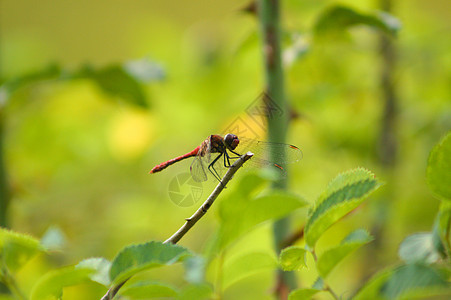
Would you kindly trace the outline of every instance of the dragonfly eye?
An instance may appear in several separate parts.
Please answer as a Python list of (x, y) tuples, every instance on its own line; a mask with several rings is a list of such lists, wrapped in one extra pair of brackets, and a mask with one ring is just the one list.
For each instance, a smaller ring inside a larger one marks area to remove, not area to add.
[(238, 146), (239, 142), (239, 140), (237, 136), (233, 134), (227, 134), (224, 139), (225, 141), (226, 146), (230, 149), (233, 150)]

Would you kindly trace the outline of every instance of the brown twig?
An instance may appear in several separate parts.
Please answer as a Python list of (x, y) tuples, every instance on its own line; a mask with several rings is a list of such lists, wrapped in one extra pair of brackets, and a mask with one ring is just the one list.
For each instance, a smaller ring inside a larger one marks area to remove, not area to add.
[(281, 249), (285, 248), (294, 244), (298, 241), (301, 240), (304, 236), (304, 226), (301, 227), (301, 228), (294, 232), (280, 243), (280, 249)]

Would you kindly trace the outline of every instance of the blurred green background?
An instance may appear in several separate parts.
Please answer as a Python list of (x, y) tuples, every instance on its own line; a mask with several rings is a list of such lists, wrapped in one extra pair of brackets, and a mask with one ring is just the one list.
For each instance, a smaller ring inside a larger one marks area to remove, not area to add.
[[(2, 0), (0, 4), (0, 77), (3, 81), (41, 70), (53, 63), (66, 70), (75, 71), (88, 64), (95, 69), (145, 57), (163, 68), (164, 79), (145, 85), (148, 108), (136, 107), (104, 92), (90, 80), (47, 80), (18, 89), (0, 110), (4, 125), (4, 156), (11, 193), (11, 202), (8, 213), (9, 228), (39, 237), (55, 225), (64, 233), (67, 242), (62, 251), (53, 256), (35, 258), (17, 277), (27, 291), (44, 272), (56, 266), (74, 264), (87, 257), (102, 256), (110, 259), (127, 244), (168, 238), (198, 206), (178, 207), (168, 197), (168, 182), (175, 176), (189, 170), (189, 161), (182, 162), (161, 173), (149, 175), (148, 171), (158, 163), (191, 150), (210, 134), (221, 133), (239, 116), (249, 123), (245, 110), (263, 90), (262, 56), (255, 16), (241, 11), (248, 1), (49, 1)], [(286, 84), (288, 99), (297, 117), (291, 124), (287, 142), (301, 148), (305, 158), (291, 168), (290, 189), (312, 202), (337, 173), (360, 166), (370, 169), (386, 183), (363, 208), (332, 228), (320, 242), (319, 249), (341, 240), (350, 228), (363, 227), (378, 234), (376, 244), (356, 253), (339, 272), (334, 273), (330, 281), (340, 294), (353, 291), (369, 276), (383, 266), (396, 262), (397, 246), (408, 233), (430, 230), (439, 204), (432, 196), (425, 183), (425, 169), (429, 151), (451, 127), (451, 38), (451, 1), (392, 0), (392, 14), (403, 23), (398, 37), (392, 40), (397, 51), (393, 76), (397, 107), (393, 130), (397, 151), (392, 164), (382, 164), (378, 149), (382, 131), (384, 103), (380, 80), (383, 62), (379, 45), (380, 33), (365, 26), (352, 27), (345, 36), (314, 40), (311, 35), (315, 21), (323, 10), (336, 2), (288, 0), (282, 3), (282, 27), (288, 36), (295, 34), (304, 48), (300, 57), (286, 65)], [(273, 272), (267, 271), (240, 282), (224, 292), (226, 300), (240, 297), (271, 298)], [(212, 210), (180, 243), (196, 252), (202, 252), (217, 227), (214, 206)], [(255, 249), (271, 251), (270, 224), (264, 224), (229, 251), (229, 256)], [(66, 289), (64, 299), (100, 298), (106, 290), (93, 283)], [(171, 281), (178, 286), (184, 286), (182, 267), (173, 266), (146, 273), (144, 277)], [(339, 1), (364, 12), (380, 9), (379, 1)], [(293, 213), (293, 231), (303, 225), (306, 211)], [(305, 286), (316, 278), (301, 272), (299, 282)], [(209, 194), (214, 184), (204, 184), (204, 196)]]

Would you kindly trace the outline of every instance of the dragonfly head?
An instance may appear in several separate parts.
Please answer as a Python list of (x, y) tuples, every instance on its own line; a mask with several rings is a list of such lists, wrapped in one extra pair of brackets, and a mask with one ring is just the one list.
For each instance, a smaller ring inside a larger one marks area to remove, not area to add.
[(237, 136), (229, 133), (224, 138), (224, 142), (227, 148), (231, 150), (233, 150), (238, 146), (239, 142), (239, 140)]

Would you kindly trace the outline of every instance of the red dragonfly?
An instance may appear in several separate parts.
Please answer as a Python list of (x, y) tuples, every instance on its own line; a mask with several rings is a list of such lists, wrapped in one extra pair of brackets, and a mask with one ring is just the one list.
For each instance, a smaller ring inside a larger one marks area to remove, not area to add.
[[(272, 143), (242, 138), (240, 144), (240, 139), (235, 135), (230, 133), (223, 137), (219, 135), (211, 135), (199, 146), (190, 152), (157, 165), (149, 173), (155, 173), (160, 171), (175, 163), (190, 157), (195, 157), (190, 168), (191, 174), (194, 180), (198, 182), (202, 182), (207, 180), (207, 173), (210, 172), (217, 180), (221, 182), (221, 170), (230, 167), (230, 160), (239, 158), (241, 154), (249, 151), (254, 153), (254, 157), (247, 163), (259, 167), (268, 166), (283, 176), (286, 171), (286, 164), (298, 161), (302, 158), (302, 151), (296, 146), (280, 143)], [(270, 161), (264, 158), (270, 150), (276, 161)], [(222, 157), (222, 164), (218, 163)], [(217, 154), (212, 160), (212, 155)]]

